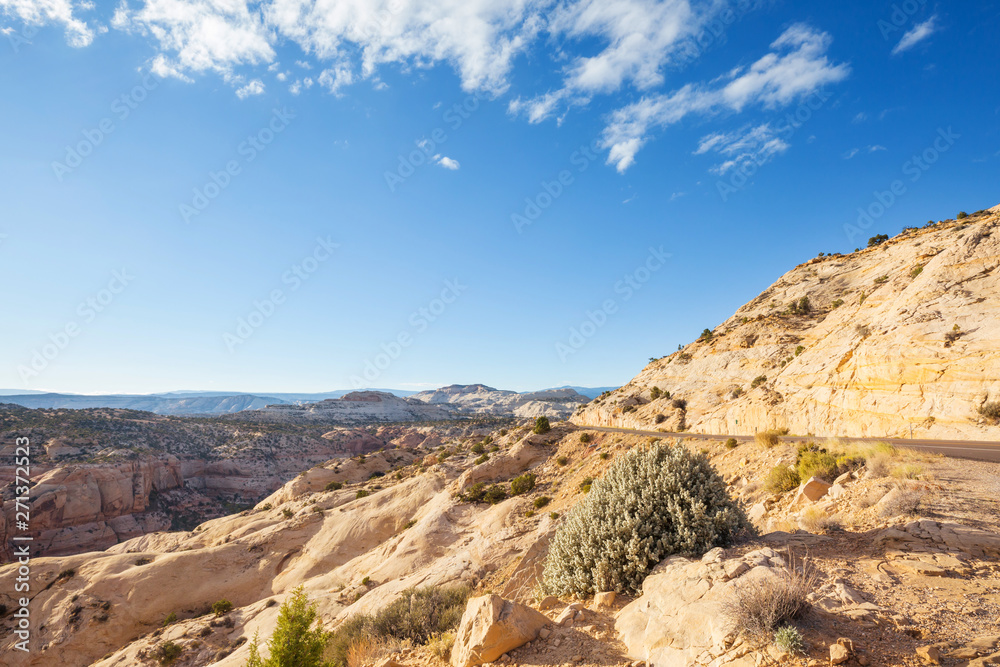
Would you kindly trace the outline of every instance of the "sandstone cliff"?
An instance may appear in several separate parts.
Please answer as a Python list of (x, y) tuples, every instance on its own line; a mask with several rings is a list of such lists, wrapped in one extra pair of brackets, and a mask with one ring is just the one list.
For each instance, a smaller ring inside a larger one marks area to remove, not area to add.
[[(831, 436), (912, 437), (1000, 440), (1000, 425), (979, 413), (983, 405), (1000, 400), (1000, 211), (999, 207), (959, 220), (947, 221), (902, 233), (894, 239), (851, 254), (819, 257), (794, 268), (707, 335), (678, 352), (654, 361), (625, 386), (590, 403), (572, 417), (575, 423), (724, 434), (749, 434), (769, 428), (788, 428), (792, 433)], [(671, 395), (653, 398), (655, 388)]]
[(434, 405), (440, 405), (461, 413), (488, 414), (511, 414), (521, 418), (535, 418), (542, 415), (554, 418), (567, 418), (579, 405), (587, 403), (589, 399), (571, 388), (553, 389), (521, 393), (505, 390), (500, 390), (481, 384), (473, 385), (451, 385), (431, 391), (426, 391), (415, 394), (410, 398)]

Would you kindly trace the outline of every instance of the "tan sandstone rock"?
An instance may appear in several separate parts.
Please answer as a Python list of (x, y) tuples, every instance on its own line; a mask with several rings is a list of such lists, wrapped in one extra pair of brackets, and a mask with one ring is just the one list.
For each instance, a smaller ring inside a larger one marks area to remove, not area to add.
[(451, 664), (455, 667), (472, 667), (496, 660), (509, 651), (535, 639), (540, 631), (549, 621), (545, 616), (528, 607), (491, 594), (470, 599), (460, 624), (452, 651)]

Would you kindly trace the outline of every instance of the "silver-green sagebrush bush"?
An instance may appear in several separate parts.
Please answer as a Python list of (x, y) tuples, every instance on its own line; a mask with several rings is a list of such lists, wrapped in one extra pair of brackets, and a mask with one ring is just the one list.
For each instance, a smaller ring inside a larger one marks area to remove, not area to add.
[(583, 596), (601, 591), (635, 594), (651, 569), (664, 558), (673, 554), (699, 555), (716, 546), (724, 546), (750, 527), (744, 512), (728, 495), (725, 484), (703, 454), (692, 453), (682, 446), (672, 447), (655, 444), (629, 451), (609, 466), (603, 477), (593, 483), (592, 490), (572, 511), (553, 537), (544, 568), (542, 585), (547, 593)]

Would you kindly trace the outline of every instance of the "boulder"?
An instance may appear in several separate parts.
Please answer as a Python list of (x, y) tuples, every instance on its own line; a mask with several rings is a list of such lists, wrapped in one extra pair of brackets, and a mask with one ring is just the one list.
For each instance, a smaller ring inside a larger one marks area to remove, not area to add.
[(816, 477), (812, 477), (800, 487), (795, 499), (793, 505), (799, 505), (818, 501), (828, 493), (832, 486), (830, 483)]
[(830, 663), (833, 665), (840, 665), (850, 659), (850, 653), (846, 647), (840, 643), (830, 644)]
[(747, 516), (751, 523), (755, 525), (760, 525), (761, 521), (768, 516), (768, 510), (766, 505), (763, 501), (754, 505), (748, 512)]
[(613, 606), (616, 599), (616, 592), (612, 591), (607, 592), (600, 592), (595, 594), (594, 599), (594, 604), (597, 608)]
[(549, 623), (549, 619), (540, 613), (524, 605), (491, 594), (470, 599), (459, 626), (452, 652), (451, 663), (454, 667), (472, 667), (496, 660), (509, 651), (537, 638), (540, 630)]
[(919, 658), (920, 657), (924, 664), (933, 665), (941, 664), (940, 657), (940, 651), (938, 647), (933, 645), (929, 645), (916, 648), (916, 652)]

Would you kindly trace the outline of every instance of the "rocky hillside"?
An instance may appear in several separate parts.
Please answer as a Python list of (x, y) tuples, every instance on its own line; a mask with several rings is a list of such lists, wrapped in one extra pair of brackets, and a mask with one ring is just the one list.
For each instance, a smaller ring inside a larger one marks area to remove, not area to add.
[(555, 389), (521, 393), (497, 389), (480, 384), (472, 385), (450, 385), (436, 390), (421, 392), (411, 397), (429, 404), (447, 407), (458, 413), (487, 414), (510, 414), (522, 418), (535, 418), (539, 416), (562, 419), (568, 417), (580, 405), (587, 403), (590, 399), (571, 388)]
[(298, 405), (270, 405), (262, 409), (236, 413), (230, 417), (236, 420), (260, 422), (304, 424), (313, 423), (357, 423), (424, 421), (446, 420), (454, 418), (453, 412), (445, 407), (428, 404), (410, 397), (401, 398), (387, 392), (373, 391), (359, 391), (349, 393), (339, 398)]
[[(329, 425), (245, 424), (216, 419), (191, 419), (157, 416), (150, 413), (108, 409), (80, 410), (31, 410), (15, 406), (0, 407), (0, 461), (13, 463), (16, 437), (27, 437), (32, 447), (32, 486), (29, 497), (33, 554), (59, 555), (99, 550), (142, 534), (170, 529), (188, 529), (210, 518), (222, 516), (252, 505), (307, 468), (331, 459), (369, 453), (380, 449), (438, 446), (451, 439), (485, 432), (483, 426), (474, 422), (439, 424), (434, 428), (394, 424), (367, 428)], [(0, 563), (11, 558), (9, 536), (17, 510), (12, 483), (0, 490)], [(13, 465), (0, 465), (2, 479), (14, 480)]]
[[(772, 447), (698, 442), (750, 512), (763, 536), (692, 560), (679, 556), (665, 560), (648, 577), (638, 598), (602, 594), (592, 600), (541, 599), (534, 595), (550, 537), (587, 488), (615, 458), (644, 441), (636, 436), (581, 432), (558, 424), (549, 434), (532, 435), (527, 427), (468, 438), (431, 451), (421, 448), (388, 450), (314, 467), (289, 482), (251, 510), (206, 522), (190, 532), (157, 533), (131, 539), (100, 553), (31, 559), (32, 615), (38, 619), (30, 655), (11, 650), (13, 615), (0, 618), (4, 665), (147, 666), (159, 665), (163, 647), (177, 647), (174, 665), (243, 667), (254, 632), (265, 638), (274, 630), (280, 602), (300, 584), (317, 604), (324, 627), (331, 629), (354, 615), (383, 608), (409, 587), (466, 583), (476, 590), (452, 651), (451, 667), (468, 667), (485, 662), (559, 667), (569, 664), (619, 666), (634, 664), (749, 667), (776, 661), (788, 664), (918, 665), (922, 655), (948, 656), (949, 664), (983, 667), (1000, 651), (997, 590), (1000, 586), (999, 466), (919, 456), (902, 451), (851, 452), (857, 464), (833, 483), (813, 481), (778, 492), (765, 483), (772, 467), (794, 465), (803, 456), (793, 443)], [(742, 636), (721, 609), (737, 590), (800, 570), (805, 553), (809, 553), (809, 611), (796, 622), (804, 641), (802, 654), (790, 655)], [(373, 665), (387, 657), (404, 667), (445, 667), (447, 658), (433, 648), (400, 643), (368, 657)], [(480, 483), (505, 485), (528, 470), (537, 476), (533, 488), (492, 505), (462, 498)], [(11, 610), (17, 565), (0, 567), (0, 604)], [(220, 599), (232, 602), (234, 609), (214, 616), (209, 608)]]
[(270, 404), (284, 403), (282, 399), (245, 394), (190, 396), (148, 395), (84, 395), (43, 393), (3, 395), (2, 401), (30, 408), (76, 409), (99, 408), (113, 408), (146, 411), (157, 414), (174, 415), (194, 415), (223, 414), (262, 408)]
[(1000, 440), (1000, 233), (1000, 206), (957, 220), (930, 223), (848, 255), (821, 256), (794, 268), (728, 319), (683, 349), (652, 362), (624, 387), (596, 399), (573, 417), (575, 423), (722, 434), (750, 434), (770, 428), (788, 428), (792, 433), (825, 436), (915, 437)]

